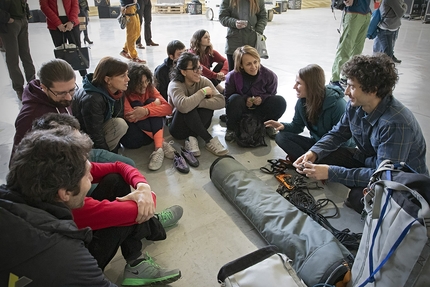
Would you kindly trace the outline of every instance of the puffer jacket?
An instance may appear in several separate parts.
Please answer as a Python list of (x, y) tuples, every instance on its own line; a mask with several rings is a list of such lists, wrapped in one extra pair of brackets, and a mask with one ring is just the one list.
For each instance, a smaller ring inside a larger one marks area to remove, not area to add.
[(72, 108), (73, 114), (79, 121), (82, 130), (90, 136), (94, 143), (94, 148), (109, 150), (103, 131), (103, 124), (111, 118), (124, 118), (124, 100), (123, 96), (116, 100), (109, 95), (108, 91), (101, 87), (94, 86), (91, 82), (92, 80), (93, 74), (87, 74), (83, 81), (83, 89), (81, 89), (76, 93), (72, 103)]
[(88, 228), (78, 229), (73, 220), (70, 209), (62, 203), (50, 204), (42, 202), (27, 203), (18, 191), (9, 191), (3, 184), (0, 188), (0, 237), (0, 286), (8, 286), (9, 279), (18, 278), (27, 278), (32, 281), (30, 286), (87, 286), (112, 287), (116, 285), (108, 281), (99, 267), (96, 261), (84, 245), (92, 240), (92, 231)]

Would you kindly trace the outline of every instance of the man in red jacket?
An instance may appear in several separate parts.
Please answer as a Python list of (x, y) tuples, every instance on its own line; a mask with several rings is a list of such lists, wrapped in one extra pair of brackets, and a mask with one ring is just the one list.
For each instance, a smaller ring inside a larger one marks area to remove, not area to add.
[[(93, 231), (93, 238), (87, 246), (90, 252), (97, 260), (99, 267), (103, 270), (112, 259), (120, 246), (124, 257), (128, 263), (124, 271), (124, 278), (123, 285), (165, 283), (176, 281), (182, 275), (178, 269), (170, 270), (151, 265), (152, 261), (151, 257), (143, 257), (140, 251), (142, 247), (141, 239), (145, 238), (149, 240), (164, 240), (166, 236), (164, 228), (175, 225), (182, 216), (183, 212), (182, 207), (176, 205), (166, 209), (155, 215), (156, 198), (145, 178), (136, 168), (121, 162), (109, 163), (96, 163), (92, 162), (90, 172), (92, 178), (91, 183), (98, 183), (97, 188), (85, 197), (83, 207), (72, 209), (73, 219), (79, 229), (90, 227)], [(48, 113), (37, 120), (33, 124), (32, 131), (53, 129), (64, 126), (71, 127), (76, 131), (80, 129), (78, 120), (72, 116), (65, 114)], [(130, 192), (130, 185), (136, 190)], [(135, 275), (138, 270), (140, 275)], [(135, 254), (130, 259), (131, 254)]]

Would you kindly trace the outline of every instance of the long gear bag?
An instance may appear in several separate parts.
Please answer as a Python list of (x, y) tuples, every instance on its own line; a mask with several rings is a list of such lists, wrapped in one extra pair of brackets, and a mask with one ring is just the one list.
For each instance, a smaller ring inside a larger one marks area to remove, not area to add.
[(383, 287), (390, 286), (425, 287), (430, 286), (430, 243), (429, 239), (430, 231), (430, 210), (429, 206), (430, 194), (430, 180), (428, 176), (416, 173), (411, 170), (404, 164), (393, 164), (388, 161), (384, 161), (373, 175), (367, 189), (367, 193), (364, 197), (364, 208), (362, 216), (365, 217), (365, 225), (360, 245), (352, 270), (352, 280), (348, 286), (378, 286)]
[(334, 284), (339, 278), (343, 280), (349, 271), (346, 261), (352, 262), (353, 258), (351, 254), (331, 233), (276, 192), (274, 188), (266, 184), (232, 157), (220, 157), (211, 165), (210, 172), (211, 180), (221, 193), (237, 207), (269, 244), (277, 246), (281, 252), (287, 255), (292, 261), (292, 265), (297, 274), (307, 286), (313, 286), (318, 283)]

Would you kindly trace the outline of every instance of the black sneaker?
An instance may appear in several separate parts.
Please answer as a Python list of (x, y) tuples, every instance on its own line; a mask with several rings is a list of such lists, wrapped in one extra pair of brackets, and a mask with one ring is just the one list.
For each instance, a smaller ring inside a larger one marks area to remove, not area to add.
[(227, 115), (225, 114), (223, 114), (219, 116), (220, 121), (222, 122), (226, 122), (227, 120)]
[(393, 54), (392, 58), (393, 62), (399, 64), (403, 61), (398, 59), (397, 59)]
[(330, 80), (329, 85), (336, 87), (338, 87), (344, 92), (345, 89), (344, 89), (340, 83), (340, 81), (331, 81)]
[(235, 139), (235, 132), (232, 130), (227, 129), (226, 132), (225, 137), (225, 141), (230, 142), (234, 141)]

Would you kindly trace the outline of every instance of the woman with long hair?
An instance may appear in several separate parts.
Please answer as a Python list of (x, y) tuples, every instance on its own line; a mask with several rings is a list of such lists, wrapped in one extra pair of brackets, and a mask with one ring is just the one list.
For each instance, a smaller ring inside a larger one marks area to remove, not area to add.
[(153, 74), (147, 66), (135, 63), (129, 63), (128, 75), (130, 79), (125, 95), (124, 110), (124, 117), (129, 127), (128, 131), (121, 140), (122, 145), (126, 148), (137, 148), (154, 142), (154, 152), (151, 153), (148, 167), (151, 170), (158, 170), (162, 165), (164, 157), (173, 159), (174, 155), (173, 148), (168, 144), (164, 142), (163, 132), (164, 120), (165, 116), (172, 114), (172, 108), (153, 85)]
[[(228, 61), (215, 50), (214, 51), (213, 46), (210, 40), (210, 36), (208, 31), (201, 29), (194, 33), (190, 42), (190, 51), (198, 56), (203, 69), (202, 71), (202, 75), (209, 79), (214, 85), (220, 93), (224, 93), (224, 88), (219, 84), (225, 80), (225, 76), (228, 72)], [(216, 63), (215, 67), (212, 70), (212, 65)]]
[(211, 124), (214, 110), (221, 109), (225, 107), (225, 98), (219, 93), (210, 80), (201, 75), (202, 69), (198, 56), (188, 52), (185, 52), (180, 55), (171, 73), (171, 81), (168, 87), (168, 92), (169, 102), (173, 108), (173, 117), (172, 122), (169, 127), (170, 134), (177, 139), (185, 139), (185, 149), (190, 152), (195, 156), (199, 156), (200, 154), (197, 137), (201, 137), (205, 142), (206, 149), (218, 156), (226, 155), (229, 151), (222, 145), (217, 137), (213, 137), (207, 130)]
[[(227, 131), (225, 137), (225, 141), (233, 141), (243, 114), (247, 114), (251, 113), (255, 114), (263, 121), (273, 120), (277, 121), (283, 114), (286, 108), (286, 104), (285, 100), (282, 96), (276, 95), (277, 91), (278, 80), (276, 74), (264, 66), (260, 62), (260, 57), (256, 49), (250, 46), (246, 45), (237, 49), (234, 54), (235, 62), (235, 69), (227, 74), (226, 79), (224, 96), (227, 100), (226, 110), (227, 118)], [(273, 138), (275, 134), (272, 127), (265, 130), (269, 136)]]
[(94, 143), (94, 148), (104, 149), (109, 151), (118, 152), (120, 139), (124, 136), (128, 128), (127, 124), (124, 119), (124, 104), (123, 91), (127, 90), (129, 80), (127, 64), (118, 59), (110, 57), (103, 57), (96, 67), (94, 73), (87, 74), (83, 80), (83, 88), (76, 93), (72, 103), (72, 110), (73, 114), (79, 121), (82, 130), (90, 136)]
[[(319, 65), (311, 64), (299, 70), (294, 87), (298, 99), (295, 108), (295, 113), (292, 122), (288, 123), (282, 123), (271, 120), (265, 122), (265, 125), (279, 131), (275, 138), (277, 144), (287, 153), (290, 160), (294, 161), (303, 154), (317, 142), (322, 137), (331, 130), (333, 126), (337, 124), (345, 111), (346, 102), (344, 99), (344, 94), (339, 87), (331, 86), (325, 86), (325, 76), (324, 71)], [(305, 127), (309, 130), (310, 137), (298, 135), (303, 132)], [(355, 146), (354, 140), (350, 139), (345, 145), (351, 147)]]
[(264, 0), (223, 0), (220, 9), (219, 20), (222, 25), (228, 28), (227, 31), (227, 40), (225, 48), (225, 52), (227, 56), (230, 71), (234, 69), (234, 61), (233, 54), (236, 49), (245, 45), (255, 46), (257, 39), (257, 32), (262, 35), (267, 24), (267, 13)]

